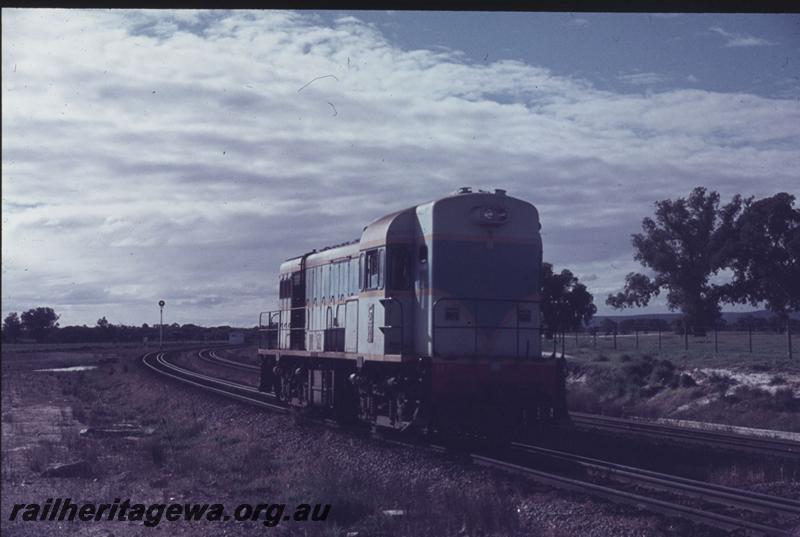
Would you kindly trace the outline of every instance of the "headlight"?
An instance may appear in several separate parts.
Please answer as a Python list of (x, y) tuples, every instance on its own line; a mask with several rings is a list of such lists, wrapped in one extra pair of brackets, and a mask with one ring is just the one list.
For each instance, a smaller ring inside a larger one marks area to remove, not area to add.
[(474, 219), (481, 225), (503, 225), (508, 219), (508, 214), (505, 208), (494, 206), (485, 206), (483, 207), (477, 207), (473, 209), (472, 214)]

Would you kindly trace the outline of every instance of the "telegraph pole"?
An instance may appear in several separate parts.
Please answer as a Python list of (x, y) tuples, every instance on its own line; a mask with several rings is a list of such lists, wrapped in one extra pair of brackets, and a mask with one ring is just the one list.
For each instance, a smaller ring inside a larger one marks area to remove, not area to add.
[(165, 305), (165, 301), (161, 299), (158, 303), (160, 310), (160, 318), (159, 341), (159, 349), (162, 349), (163, 343), (163, 308)]

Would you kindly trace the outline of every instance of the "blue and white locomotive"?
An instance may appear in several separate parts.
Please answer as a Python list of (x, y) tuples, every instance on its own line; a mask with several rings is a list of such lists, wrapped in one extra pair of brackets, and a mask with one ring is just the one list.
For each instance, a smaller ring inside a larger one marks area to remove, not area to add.
[(365, 227), (360, 239), (289, 259), (280, 266), (279, 309), (260, 315), (261, 388), (298, 407), (317, 407), (334, 416), (395, 429), (414, 427), (444, 431), (502, 430), (512, 434), (566, 416), (563, 361), (541, 357), (539, 300), (542, 248), (538, 210), (528, 202), (508, 196), (502, 189), (491, 192), (461, 188), (454, 194), (384, 216)]

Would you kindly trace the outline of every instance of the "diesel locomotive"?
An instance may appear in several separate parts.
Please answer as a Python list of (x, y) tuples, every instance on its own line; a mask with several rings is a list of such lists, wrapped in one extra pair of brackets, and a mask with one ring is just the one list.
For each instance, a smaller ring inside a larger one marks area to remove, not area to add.
[(539, 215), (536, 207), (499, 189), (491, 192), (464, 187), (451, 195), (386, 215), (366, 226), (358, 239), (291, 258), (279, 267), (279, 309), (260, 313), (258, 352), (261, 358), (260, 389), (294, 406), (320, 410), (330, 416), (398, 430), (413, 428), (425, 431), (519, 434), (567, 417), (563, 360), (542, 356), (540, 337), (540, 284), (542, 256)]

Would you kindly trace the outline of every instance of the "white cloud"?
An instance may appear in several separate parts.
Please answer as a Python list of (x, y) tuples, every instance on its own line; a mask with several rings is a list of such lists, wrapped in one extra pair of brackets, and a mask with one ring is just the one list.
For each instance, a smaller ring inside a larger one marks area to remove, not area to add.
[(725, 47), (741, 47), (764, 46), (773, 45), (774, 43), (768, 40), (748, 35), (729, 32), (718, 26), (712, 26), (709, 30), (725, 38), (726, 40)]
[(670, 77), (658, 73), (650, 72), (646, 72), (642, 73), (634, 73), (623, 75), (619, 75), (618, 79), (626, 83), (634, 85), (641, 85), (650, 86), (664, 83), (670, 80)]
[[(259, 311), (274, 307), (277, 266), (282, 260), (303, 251), (357, 237), (365, 223), (388, 212), (448, 193), (458, 186), (500, 187), (539, 206), (544, 223), (546, 259), (580, 274), (595, 274), (589, 289), (599, 294), (619, 287), (632, 261), (629, 240), (656, 199), (686, 195), (696, 184), (707, 184), (727, 197), (738, 191), (762, 196), (791, 188), (800, 164), (796, 146), (800, 119), (795, 101), (681, 89), (643, 95), (616, 94), (517, 60), (470, 64), (458, 50), (400, 50), (375, 28), (349, 16), (326, 26), (314, 15), (272, 11), (242, 12), (5, 10), (2, 23), (3, 237), (3, 313), (49, 304), (62, 314), (62, 324), (93, 322), (103, 314), (120, 322), (152, 322), (157, 299), (167, 299), (172, 322), (253, 324)], [(659, 74), (625, 74), (634, 85)]]

